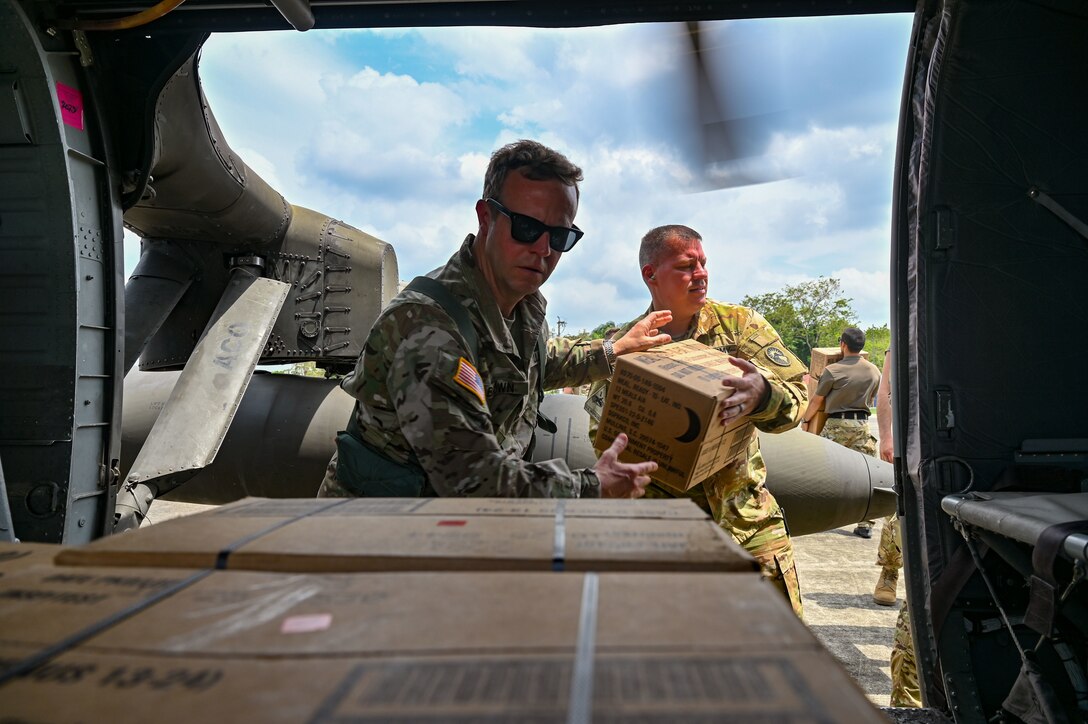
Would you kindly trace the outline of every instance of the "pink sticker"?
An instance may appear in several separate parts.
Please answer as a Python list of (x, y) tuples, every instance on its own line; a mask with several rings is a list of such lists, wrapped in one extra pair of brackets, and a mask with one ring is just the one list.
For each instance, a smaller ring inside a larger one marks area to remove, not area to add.
[(84, 130), (83, 106), (82, 95), (79, 90), (58, 82), (56, 84), (57, 93), (62, 119), (65, 124), (80, 130)]
[(331, 614), (326, 613), (322, 614), (315, 614), (291, 616), (284, 619), (281, 625), (281, 633), (287, 634), (304, 633), (326, 630), (330, 627), (332, 618)]

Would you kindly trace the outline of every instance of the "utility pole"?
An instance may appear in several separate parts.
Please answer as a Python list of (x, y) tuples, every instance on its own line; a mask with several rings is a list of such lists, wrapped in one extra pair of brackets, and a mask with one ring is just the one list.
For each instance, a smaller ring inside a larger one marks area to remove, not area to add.
[(557, 315), (556, 334), (557, 337), (562, 337), (562, 332), (565, 325), (566, 327), (566, 322)]

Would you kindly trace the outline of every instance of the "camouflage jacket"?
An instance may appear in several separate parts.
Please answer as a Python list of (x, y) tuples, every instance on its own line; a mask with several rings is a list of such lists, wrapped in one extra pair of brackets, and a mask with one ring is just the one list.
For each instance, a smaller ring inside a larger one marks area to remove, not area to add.
[[(542, 326), (546, 324), (546, 300), (537, 292), (525, 298), (515, 307), (515, 323), (506, 323), (474, 261), (472, 247), (474, 236), (470, 235), (446, 265), (427, 274), (444, 284), (466, 309), (479, 337), (479, 350), (470, 350), (451, 318), (433, 299), (414, 291), (402, 291), (381, 314), (371, 330), (354, 371), (341, 386), (357, 400), (355, 413), (365, 444), (394, 462), (419, 465), (429, 481), (423, 493), (447, 496), (514, 497), (598, 497), (599, 481), (591, 470), (570, 470), (563, 460), (530, 463), (524, 459), (538, 419), (537, 377), (543, 373), (545, 389), (579, 385), (606, 377), (610, 373), (600, 340), (549, 339), (543, 369), (536, 350)], [(470, 362), (477, 351), (477, 364)]]
[[(748, 416), (759, 430), (769, 433), (782, 432), (798, 425), (807, 405), (807, 392), (803, 382), (804, 366), (782, 342), (778, 334), (761, 314), (745, 307), (707, 300), (687, 332), (673, 340), (692, 339), (737, 357), (751, 361), (770, 384), (770, 395), (762, 409)], [(757, 527), (778, 509), (777, 501), (762, 487), (767, 475), (756, 437), (752, 439), (746, 459), (739, 460), (686, 491), (675, 490), (654, 480), (647, 490), (648, 496), (688, 496), (711, 513), (716, 521), (727, 524), (739, 538), (743, 538), (744, 529)], [(609, 383), (605, 380), (593, 384), (586, 407), (591, 416), (590, 433), (594, 438)], [(615, 334), (620, 337), (639, 320), (634, 320), (620, 328)]]

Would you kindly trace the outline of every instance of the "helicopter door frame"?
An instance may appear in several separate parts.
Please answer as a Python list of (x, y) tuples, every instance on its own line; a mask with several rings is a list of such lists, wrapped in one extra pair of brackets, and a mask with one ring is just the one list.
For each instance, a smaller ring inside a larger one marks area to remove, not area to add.
[(0, 65), (0, 260), (0, 276), (8, 282), (0, 329), (7, 346), (0, 358), (0, 452), (15, 535), (26, 540), (78, 544), (103, 536), (112, 526), (120, 445), (123, 326), (123, 239), (122, 212), (104, 128), (95, 102), (96, 91), (85, 68), (95, 62), (81, 33), (39, 33), (17, 3), (1, 3), (0, 29), (6, 45)]

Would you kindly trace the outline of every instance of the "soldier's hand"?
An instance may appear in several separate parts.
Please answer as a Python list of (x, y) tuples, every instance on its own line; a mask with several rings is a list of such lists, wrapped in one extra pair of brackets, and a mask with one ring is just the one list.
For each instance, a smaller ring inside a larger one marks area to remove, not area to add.
[(620, 432), (608, 449), (603, 452), (593, 468), (600, 482), (601, 490), (601, 497), (616, 498), (637, 498), (643, 496), (650, 481), (649, 474), (657, 470), (658, 464), (651, 461), (639, 463), (623, 463), (618, 460), (618, 456), (627, 447), (628, 437)]
[(888, 463), (892, 463), (894, 454), (893, 447), (893, 441), (890, 437), (886, 440), (882, 439), (880, 440), (879, 453), (881, 459)]
[(719, 418), (722, 425), (727, 425), (741, 416), (751, 414), (762, 402), (769, 389), (769, 383), (759, 372), (755, 365), (748, 361), (737, 357), (729, 356), (730, 362), (735, 366), (742, 370), (743, 374), (739, 377), (729, 376), (722, 380), (722, 385), (733, 389), (733, 394), (723, 401), (719, 410)]
[(613, 350), (617, 356), (632, 352), (643, 351), (670, 342), (672, 336), (660, 332), (659, 328), (672, 321), (672, 314), (670, 310), (653, 311), (633, 326), (623, 337), (613, 341)]

